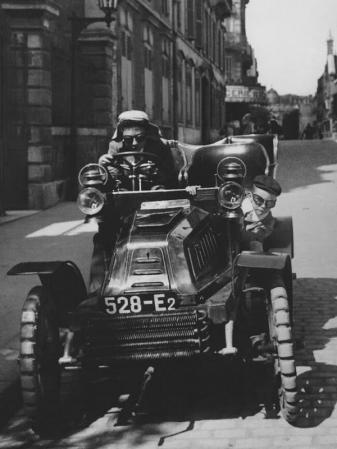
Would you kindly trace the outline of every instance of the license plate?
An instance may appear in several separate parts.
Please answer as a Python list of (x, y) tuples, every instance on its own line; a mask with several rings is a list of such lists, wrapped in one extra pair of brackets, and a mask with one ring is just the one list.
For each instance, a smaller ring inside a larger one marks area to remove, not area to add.
[(155, 294), (139, 295), (130, 295), (111, 297), (104, 297), (104, 309), (107, 314), (112, 315), (118, 314), (121, 315), (126, 315), (150, 312), (164, 312), (176, 310), (176, 298), (171, 295), (163, 293), (153, 293)]

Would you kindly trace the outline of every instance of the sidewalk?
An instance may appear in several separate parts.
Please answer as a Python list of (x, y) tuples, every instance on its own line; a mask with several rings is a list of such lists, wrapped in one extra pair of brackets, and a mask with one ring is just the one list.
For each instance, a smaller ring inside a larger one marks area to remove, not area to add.
[(84, 218), (74, 202), (63, 202), (52, 208), (42, 211), (24, 211), (10, 214), (0, 220), (0, 252), (1, 256), (0, 269), (1, 290), (0, 295), (0, 316), (1, 320), (0, 337), (0, 424), (11, 411), (8, 407), (9, 402), (12, 408), (19, 404), (18, 375), (17, 359), (19, 351), (19, 334), (21, 309), (25, 298), (31, 288), (41, 282), (36, 275), (7, 277), (7, 271), (17, 263), (27, 261), (72, 260), (79, 267), (86, 283), (88, 279), (92, 247), (92, 236), (96, 229), (94, 221), (84, 225)]
[(5, 215), (4, 216), (0, 216), (0, 225), (3, 224), (7, 223), (23, 218), (33, 215), (41, 211), (37, 210), (12, 210), (10, 211), (6, 211)]

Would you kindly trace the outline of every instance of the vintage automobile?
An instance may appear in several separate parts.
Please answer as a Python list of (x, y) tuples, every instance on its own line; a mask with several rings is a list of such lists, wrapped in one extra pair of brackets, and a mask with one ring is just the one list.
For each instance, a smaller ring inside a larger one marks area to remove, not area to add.
[[(37, 274), (42, 282), (30, 291), (23, 305), (21, 324), (21, 349), (19, 359), (23, 400), (27, 413), (38, 430), (45, 417), (53, 413), (58, 402), (61, 370), (76, 368), (93, 373), (105, 368), (136, 373), (139, 366), (152, 367), (146, 371), (143, 388), (156, 365), (170, 360), (221, 357), (231, 338), (236, 351), (227, 358), (271, 365), (279, 400), (279, 406), (287, 422), (295, 422), (297, 415), (296, 372), (292, 335), (292, 278), (291, 259), (293, 252), (291, 218), (279, 217), (274, 232), (265, 243), (264, 252), (246, 251), (241, 245), (242, 218), (241, 203), (244, 197), (244, 189), (258, 173), (271, 173), (276, 161), (274, 150), (269, 157), (266, 148), (251, 137), (239, 141), (202, 146), (185, 145), (178, 142), (171, 142), (178, 176), (182, 184), (197, 185), (195, 189), (185, 187), (169, 190), (143, 190), (143, 186), (152, 184), (161, 167), (155, 156), (149, 153), (121, 153), (116, 156), (123, 177), (131, 181), (131, 190), (122, 190), (119, 178), (112, 180), (106, 168), (91, 163), (80, 170), (79, 179), (83, 189), (79, 192), (78, 205), (86, 216), (101, 217), (105, 214), (119, 214), (122, 218), (118, 235), (100, 290), (89, 296), (78, 268), (70, 261), (25, 262), (12, 267), (8, 275)], [(287, 289), (288, 299), (270, 300), (270, 292), (262, 285), (251, 285), (250, 278), (252, 270), (268, 277), (272, 271), (281, 274)], [(226, 328), (232, 312), (234, 317), (232, 327)]]

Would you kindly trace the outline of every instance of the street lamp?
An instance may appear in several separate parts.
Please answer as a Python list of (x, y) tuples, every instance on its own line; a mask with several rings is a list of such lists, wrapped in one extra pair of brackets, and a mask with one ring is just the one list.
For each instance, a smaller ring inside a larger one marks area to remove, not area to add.
[(115, 13), (117, 9), (118, 5), (118, 0), (98, 0), (98, 5), (101, 10), (105, 13), (105, 20), (107, 24), (107, 26), (110, 26), (111, 22), (114, 20), (113, 13)]
[(81, 33), (88, 25), (99, 22), (105, 22), (109, 29), (112, 21), (116, 20), (116, 14), (118, 6), (118, 0), (97, 0), (97, 4), (99, 8), (104, 14), (104, 16), (98, 17), (78, 17), (74, 11), (70, 18), (71, 24), (71, 82), (70, 115), (70, 135), (71, 143), (70, 166), (71, 185), (70, 190), (70, 196), (73, 200), (77, 195), (77, 124), (76, 111), (77, 89), (77, 41)]
[(111, 22), (115, 20), (115, 14), (117, 10), (118, 6), (118, 0), (98, 0), (97, 4), (100, 10), (104, 13), (105, 17), (77, 17), (74, 11), (70, 19), (72, 23), (72, 37), (76, 39), (82, 30), (90, 24), (98, 22), (106, 22), (108, 28), (110, 26)]

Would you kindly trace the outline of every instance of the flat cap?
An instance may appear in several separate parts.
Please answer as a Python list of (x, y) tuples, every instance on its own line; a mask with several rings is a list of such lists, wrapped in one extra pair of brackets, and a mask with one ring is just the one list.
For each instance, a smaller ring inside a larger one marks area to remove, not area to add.
[(272, 177), (267, 175), (259, 175), (254, 178), (253, 183), (256, 187), (267, 192), (272, 194), (276, 196), (280, 195), (282, 191), (280, 184)]
[(117, 126), (111, 140), (122, 141), (122, 133), (124, 128), (131, 126), (141, 126), (145, 128), (147, 137), (150, 138), (161, 138), (162, 136), (161, 132), (158, 126), (151, 122), (150, 122), (148, 114), (146, 112), (139, 110), (128, 110), (119, 114)]
[(149, 118), (147, 114), (143, 111), (137, 110), (129, 110), (121, 113), (118, 117), (119, 122), (125, 122), (123, 121), (132, 122), (149, 122)]

